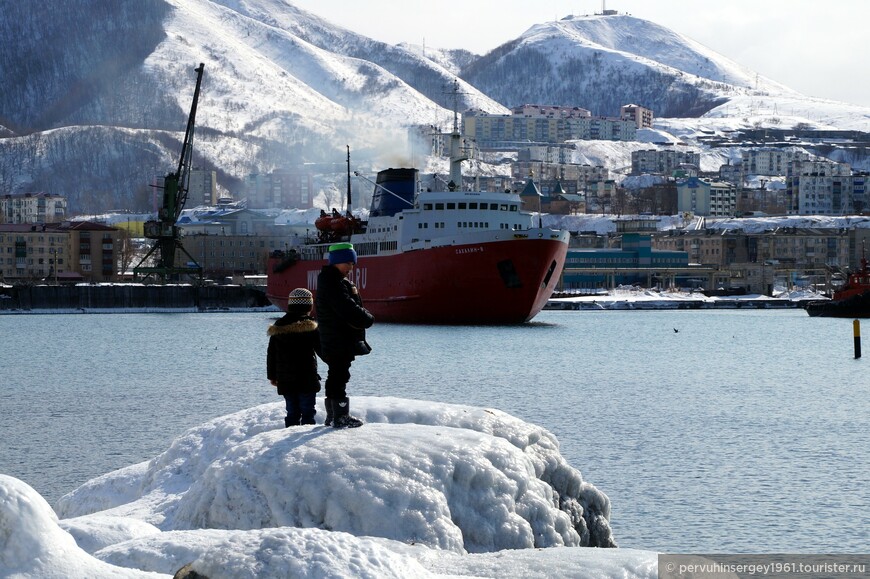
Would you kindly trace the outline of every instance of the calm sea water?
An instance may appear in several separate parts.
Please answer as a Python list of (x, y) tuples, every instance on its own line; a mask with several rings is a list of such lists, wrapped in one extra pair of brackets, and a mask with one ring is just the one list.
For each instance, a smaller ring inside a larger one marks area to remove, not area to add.
[[(354, 364), (349, 394), (407, 397), (495, 407), (547, 428), (559, 438), (564, 457), (613, 501), (612, 527), (620, 546), (672, 552), (865, 552), (870, 541), (870, 384), (867, 358), (853, 359), (852, 320), (810, 318), (801, 310), (769, 311), (684, 311), (542, 312), (533, 323), (517, 327), (456, 327), (377, 325), (368, 333), (375, 352)], [(264, 377), (266, 330), (277, 314), (261, 313), (197, 314), (17, 315), (0, 317), (0, 472), (25, 480), (54, 505), (58, 498), (94, 476), (156, 456), (181, 432), (208, 419), (262, 403), (280, 401)]]

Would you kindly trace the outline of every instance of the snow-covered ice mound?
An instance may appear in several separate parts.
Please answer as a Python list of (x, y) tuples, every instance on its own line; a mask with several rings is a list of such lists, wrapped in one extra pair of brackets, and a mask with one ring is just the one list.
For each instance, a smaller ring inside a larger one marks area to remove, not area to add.
[(556, 439), (547, 431), (499, 411), (464, 406), (388, 398), (356, 398), (353, 410), (367, 422), (365, 429), (339, 430), (317, 426), (283, 429), (283, 404), (267, 404), (213, 420), (178, 437), (167, 451), (144, 466), (139, 465), (100, 477), (60, 500), (60, 516), (78, 516), (96, 512), (142, 519), (164, 530), (214, 529), (241, 530), (289, 526), (347, 532), (359, 536), (377, 536), (461, 553), (558, 546), (615, 546), (609, 525), (610, 500), (562, 459)]
[(27, 484), (14, 478), (0, 474), (0, 577), (29, 577), (45, 579), (70, 579), (92, 577), (140, 578), (162, 576), (156, 574), (115, 566), (95, 558), (77, 546), (75, 539), (59, 527), (57, 516), (46, 501)]
[[(45, 501), (25, 484), (9, 477), (0, 478), (2, 509), (0, 576), (39, 577), (139, 577), (142, 570), (171, 575), (188, 563), (207, 577), (436, 577), (444, 575), (507, 576), (654, 577), (657, 554), (644, 551), (570, 548), (537, 549), (533, 547), (615, 546), (609, 525), (610, 501), (561, 458), (556, 439), (544, 429), (495, 410), (392, 398), (353, 398), (353, 412), (368, 423), (359, 429), (336, 430), (318, 425), (283, 429), (283, 403), (267, 404), (213, 420), (186, 432), (155, 459), (97, 477), (60, 500), (60, 522)], [(29, 559), (32, 553), (45, 553), (38, 566)]]

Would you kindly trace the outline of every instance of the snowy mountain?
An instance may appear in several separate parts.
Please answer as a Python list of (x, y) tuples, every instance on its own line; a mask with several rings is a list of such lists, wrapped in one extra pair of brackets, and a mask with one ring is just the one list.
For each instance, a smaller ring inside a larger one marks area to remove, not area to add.
[(870, 111), (863, 107), (810, 98), (746, 68), (684, 36), (649, 21), (622, 14), (605, 16), (569, 16), (561, 20), (535, 25), (518, 38), (497, 48), (463, 69), (462, 77), (505, 106), (529, 103), (583, 107), (600, 116), (616, 116), (623, 104), (636, 103), (653, 109), (658, 118), (733, 117), (746, 128), (753, 126), (758, 119), (742, 119), (750, 114), (781, 117), (768, 125), (787, 127), (800, 121), (821, 128), (870, 130)]
[(481, 57), (462, 50), (442, 51), (381, 43), (330, 23), (283, 0), (45, 0), (37, 11), (28, 3), (8, 3), (0, 15), (0, 34), (17, 40), (0, 48), (0, 72), (5, 82), (0, 99), (0, 194), (39, 191), (66, 194), (72, 211), (94, 213), (114, 208), (147, 209), (154, 180), (175, 168), (195, 82), (194, 67), (206, 63), (198, 111), (194, 164), (217, 171), (220, 187), (237, 193), (245, 176), (305, 162), (342, 162), (344, 146), (350, 144), (354, 163), (360, 167), (407, 164), (406, 130), (409, 125), (433, 125), (448, 128), (452, 120), (450, 85), (460, 77), (460, 110), (472, 108), (498, 113), (523, 103), (576, 105), (603, 115), (615, 115), (620, 105), (633, 102), (654, 108), (662, 129), (690, 143), (695, 133), (764, 125), (788, 127), (800, 123), (821, 128), (870, 129), (870, 113), (864, 108), (806, 98), (656, 24), (628, 16), (576, 17), (533, 26), (519, 38)]

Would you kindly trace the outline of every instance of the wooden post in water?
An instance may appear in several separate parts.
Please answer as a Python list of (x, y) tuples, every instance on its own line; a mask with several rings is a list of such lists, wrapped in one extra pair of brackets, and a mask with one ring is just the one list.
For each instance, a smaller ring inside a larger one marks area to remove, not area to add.
[(861, 348), (860, 325), (860, 321), (856, 319), (853, 322), (854, 348), (854, 355), (855, 359), (861, 358)]

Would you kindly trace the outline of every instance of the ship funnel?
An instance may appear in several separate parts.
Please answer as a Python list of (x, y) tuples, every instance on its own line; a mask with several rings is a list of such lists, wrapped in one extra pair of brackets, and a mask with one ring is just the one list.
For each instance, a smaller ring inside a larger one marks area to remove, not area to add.
[(383, 216), (391, 216), (403, 210), (413, 207), (418, 185), (418, 170), (406, 168), (391, 168), (378, 172), (370, 211), (370, 217)]

